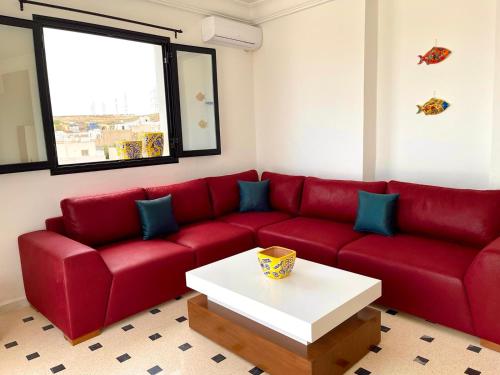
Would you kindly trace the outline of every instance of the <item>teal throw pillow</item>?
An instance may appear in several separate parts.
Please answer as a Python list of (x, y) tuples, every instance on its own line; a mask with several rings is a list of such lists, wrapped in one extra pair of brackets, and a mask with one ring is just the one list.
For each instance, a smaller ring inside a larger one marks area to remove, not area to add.
[(395, 231), (395, 225), (396, 205), (399, 195), (400, 194), (376, 194), (363, 191), (358, 191), (358, 206), (357, 217), (354, 228), (355, 231), (364, 232), (370, 232), (390, 236), (394, 235)]
[(152, 200), (137, 200), (136, 205), (138, 209), (142, 227), (143, 239), (148, 240), (160, 236), (169, 234), (178, 231), (178, 226), (173, 214), (172, 203), (172, 195), (168, 195), (164, 197)]
[(256, 182), (238, 181), (240, 192), (240, 212), (257, 211), (270, 211), (269, 200), (269, 180), (265, 180), (260, 182)]

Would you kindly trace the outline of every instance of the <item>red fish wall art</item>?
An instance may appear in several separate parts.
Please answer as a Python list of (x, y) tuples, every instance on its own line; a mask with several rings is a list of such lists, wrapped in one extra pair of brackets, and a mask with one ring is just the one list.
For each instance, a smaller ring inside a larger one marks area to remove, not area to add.
[(420, 60), (418, 64), (422, 64), (424, 61), (427, 65), (440, 63), (443, 61), (447, 58), (448, 58), (451, 53), (452, 52), (448, 49), (443, 47), (433, 47), (432, 49), (428, 51), (425, 55), (419, 55)]

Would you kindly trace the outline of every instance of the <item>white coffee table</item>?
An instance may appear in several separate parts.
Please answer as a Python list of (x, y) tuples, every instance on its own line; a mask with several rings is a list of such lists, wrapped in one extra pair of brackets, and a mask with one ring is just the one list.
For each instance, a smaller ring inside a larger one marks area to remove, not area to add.
[[(380, 312), (366, 307), (381, 296), (381, 281), (298, 258), (293, 271), (289, 277), (281, 280), (272, 280), (263, 275), (258, 262), (256, 252), (261, 249), (256, 248), (196, 269), (186, 273), (187, 286), (203, 294), (192, 299), (188, 303), (190, 326), (219, 344), (231, 350), (269, 372), (279, 374), (291, 370), (290, 363), (294, 363), (293, 374), (341, 374), (369, 351), (370, 347), (380, 342)], [(262, 348), (273, 354), (268, 357), (262, 355)], [(302, 367), (296, 367), (300, 361)], [(258, 341), (260, 345), (251, 344)]]

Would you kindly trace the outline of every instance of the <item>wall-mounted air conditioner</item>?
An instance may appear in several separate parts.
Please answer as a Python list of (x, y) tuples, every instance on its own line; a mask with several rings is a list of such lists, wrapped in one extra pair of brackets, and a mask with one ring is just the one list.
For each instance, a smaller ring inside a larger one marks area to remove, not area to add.
[(204, 42), (206, 42), (240, 48), (247, 50), (254, 50), (259, 48), (262, 43), (262, 30), (258, 27), (252, 26), (239, 22), (215, 16), (206, 17), (202, 22), (202, 38)]

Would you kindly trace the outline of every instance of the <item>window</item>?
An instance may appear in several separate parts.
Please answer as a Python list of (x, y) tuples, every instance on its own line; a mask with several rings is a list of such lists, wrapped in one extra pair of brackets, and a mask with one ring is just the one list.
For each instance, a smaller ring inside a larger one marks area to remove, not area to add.
[(0, 16), (0, 173), (7, 173), (27, 171), (48, 168), (47, 155), (45, 146), (43, 125), (38, 87), (38, 82), (33, 43), (32, 21)]
[(45, 124), (50, 141), (48, 147), (53, 174), (176, 162), (172, 112), (172, 91), (167, 60), (169, 38), (70, 21), (35, 16), (35, 40), (46, 101), (44, 106)]
[(221, 153), (218, 107), (216, 55), (215, 49), (173, 44), (173, 64), (175, 93), (179, 93), (176, 97), (176, 121), (180, 127), (178, 138), (180, 144), (178, 154), (183, 157), (190, 156), (213, 155)]

